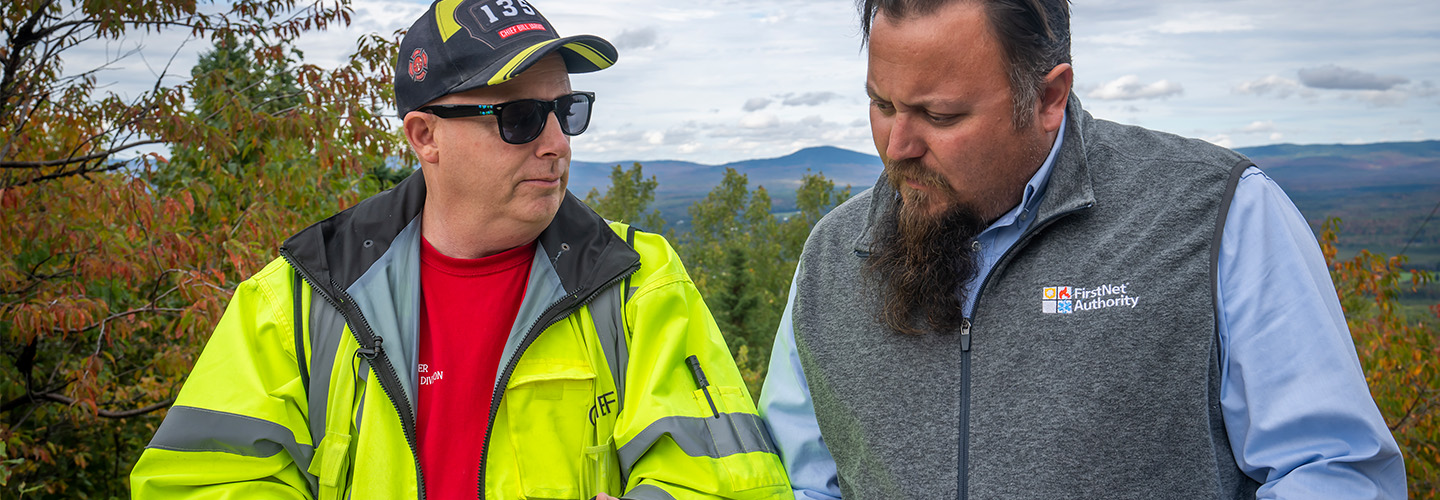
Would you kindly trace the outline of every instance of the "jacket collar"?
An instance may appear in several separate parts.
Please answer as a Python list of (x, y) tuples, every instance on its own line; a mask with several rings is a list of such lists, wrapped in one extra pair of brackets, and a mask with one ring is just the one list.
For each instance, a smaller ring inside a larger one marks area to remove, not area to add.
[[(279, 251), (318, 289), (332, 298), (337, 298), (388, 252), (397, 235), (421, 215), (426, 193), (422, 168), (394, 187), (366, 199), (354, 206), (308, 227), (285, 240)], [(639, 261), (639, 255), (612, 231), (604, 220), (568, 191), (555, 217), (537, 239), (546, 251), (566, 292), (573, 294), (583, 294), (604, 284)]]
[[(1077, 96), (1071, 93), (1068, 99), (1067, 106), (1065, 133), (1061, 147), (1047, 182), (1046, 192), (1036, 213), (1036, 221), (1042, 221), (1062, 214), (1092, 206), (1095, 200), (1085, 154), (1086, 133), (1093, 121), (1091, 115), (1083, 109)], [(881, 220), (895, 207), (896, 192), (887, 179), (886, 173), (882, 172), (871, 192), (870, 204), (865, 226), (855, 241), (855, 251), (867, 253), (873, 251), (874, 238)], [(1031, 224), (1030, 230), (1036, 229), (1043, 224)]]

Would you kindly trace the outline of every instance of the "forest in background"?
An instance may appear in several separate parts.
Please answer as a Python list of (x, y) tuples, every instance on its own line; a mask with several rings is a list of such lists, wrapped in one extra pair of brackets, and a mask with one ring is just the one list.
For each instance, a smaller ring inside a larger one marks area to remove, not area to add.
[[(1363, 248), (1392, 255), (1404, 254), (1410, 257), (1409, 267), (1440, 271), (1440, 225), (1425, 222), (1434, 216), (1440, 194), (1440, 140), (1352, 145), (1279, 145), (1239, 148), (1235, 150), (1246, 155), (1287, 192), (1318, 235), (1325, 220), (1338, 217), (1345, 222), (1347, 236), (1339, 254), (1350, 258)], [(687, 207), (704, 197), (730, 168), (748, 177), (751, 183), (770, 187), (778, 213), (794, 209), (793, 191), (805, 172), (822, 172), (838, 185), (850, 185), (858, 192), (871, 186), (883, 167), (877, 155), (823, 146), (804, 149), (778, 158), (752, 159), (714, 165), (669, 160), (644, 162), (646, 171), (666, 181), (657, 187), (653, 206), (666, 219), (667, 227), (684, 233), (688, 223)], [(578, 194), (608, 185), (610, 166), (633, 164), (632, 160), (605, 163), (576, 160), (572, 165), (571, 185)]]
[[(345, 1), (245, 0), (198, 10), (194, 3), (178, 0), (69, 2), (18, 0), (0, 6), (6, 38), (0, 49), (0, 129), (0, 360), (0, 498), (127, 498), (127, 473), (159, 423), (238, 283), (273, 259), (283, 237), (400, 181), (415, 164), (385, 118), (398, 34), (374, 34), (359, 39), (348, 63), (335, 68), (317, 68), (286, 42), (305, 32), (348, 23), (352, 11)], [(726, 169), (684, 213), (690, 229), (667, 232), (721, 326), (753, 392), (758, 391), (800, 247), (813, 222), (852, 193), (815, 169), (769, 191), (739, 170)], [(1430, 274), (1407, 268), (1406, 259), (1363, 251), (1338, 253), (1350, 243), (1350, 226), (1326, 223), (1319, 232), (1371, 389), (1406, 455), (1412, 498), (1432, 498), (1440, 489), (1440, 344), (1434, 335), (1440, 306), (1401, 307), (1399, 300), (1409, 290), (1432, 282)], [(182, 82), (126, 97), (108, 92), (102, 68), (65, 68), (65, 57), (82, 43), (175, 29), (214, 46)], [(606, 188), (588, 192), (587, 201), (605, 216), (657, 229), (666, 226), (655, 206), (660, 182), (639, 164), (609, 166)], [(149, 145), (164, 145), (168, 154), (134, 154)]]

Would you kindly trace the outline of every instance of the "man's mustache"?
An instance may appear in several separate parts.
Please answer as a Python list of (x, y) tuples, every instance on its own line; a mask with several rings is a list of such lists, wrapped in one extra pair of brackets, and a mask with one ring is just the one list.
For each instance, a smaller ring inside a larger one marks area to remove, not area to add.
[(909, 158), (898, 160), (887, 161), (886, 170), (892, 185), (898, 189), (904, 181), (908, 180), (922, 186), (931, 187), (946, 192), (953, 191), (946, 179), (937, 172), (925, 166), (919, 158)]

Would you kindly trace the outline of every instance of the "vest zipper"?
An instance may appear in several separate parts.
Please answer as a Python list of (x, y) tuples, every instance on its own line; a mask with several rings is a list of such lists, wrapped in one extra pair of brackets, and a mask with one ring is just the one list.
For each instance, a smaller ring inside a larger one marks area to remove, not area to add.
[(961, 326), (961, 342), (962, 354), (961, 365), (962, 395), (961, 400), (958, 492), (958, 499), (965, 500), (968, 496), (968, 448), (970, 401), (970, 354), (972, 319), (975, 315), (974, 308), (979, 308), (981, 296), (996, 270), (1008, 264), (1008, 259), (1016, 249), (1025, 245), (1037, 233), (1065, 216), (1090, 208), (1093, 204), (1087, 205), (1056, 214), (1042, 221), (1037, 221), (1012, 245), (1000, 257), (977, 289), (975, 299), (970, 318), (963, 318)]
[(960, 435), (959, 466), (958, 472), (959, 480), (958, 488), (959, 498), (963, 500), (968, 497), (968, 437), (970, 405), (970, 336), (971, 322), (969, 318), (962, 318), (961, 331), (961, 346), (962, 350), (961, 369), (961, 384), (964, 391), (961, 398), (960, 421)]
[(969, 352), (970, 348), (970, 326), (971, 326), (969, 318), (962, 318), (961, 333), (961, 344), (962, 352)]
[(555, 309), (562, 304), (579, 296), (575, 293), (571, 293), (550, 304), (528, 328), (525, 336), (501, 373), (492, 396), (492, 404), (487, 424), (487, 429), (482, 447), (482, 454), (477, 473), (477, 499), (485, 500), (485, 476), (489, 445), (493, 434), (496, 416), (510, 378), (519, 360), (541, 331), (572, 312), (586, 305), (599, 295), (598, 292), (612, 286), (639, 270), (639, 263), (636, 262), (615, 277), (598, 287), (581, 301), (568, 308), (557, 310)]
[[(353, 311), (341, 305), (354, 303), (352, 298), (342, 290), (338, 292), (341, 297), (333, 297), (322, 288), (317, 286), (313, 276), (294, 259), (283, 247), (279, 253), (321, 297), (332, 307), (339, 310), (350, 326), (352, 335), (361, 347), (357, 353), (367, 360), (375, 371), (382, 389), (396, 410), (402, 421), (402, 429), (414, 461), (416, 473), (419, 499), (424, 500), (426, 496), (424, 477), (421, 468), (415, 436), (415, 418), (409, 403), (400, 387), (398, 376), (385, 353), (380, 338), (376, 337), (371, 326), (358, 309)], [(362, 338), (362, 334), (375, 341), (369, 344)], [(379, 365), (385, 367), (383, 371), (377, 368), (376, 358)]]

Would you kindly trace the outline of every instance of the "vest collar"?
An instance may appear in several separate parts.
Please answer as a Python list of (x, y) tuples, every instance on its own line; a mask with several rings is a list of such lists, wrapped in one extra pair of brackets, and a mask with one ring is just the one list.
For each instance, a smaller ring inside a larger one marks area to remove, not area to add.
[(1086, 143), (1087, 133), (1094, 122), (1092, 116), (1084, 110), (1077, 96), (1071, 92), (1068, 99), (1067, 110), (1068, 120), (1063, 144), (1050, 175), (1046, 193), (1037, 211), (1035, 222), (1029, 229), (1032, 231), (1043, 225), (1041, 221), (1066, 213), (1091, 207), (1096, 203), (1086, 159)]

